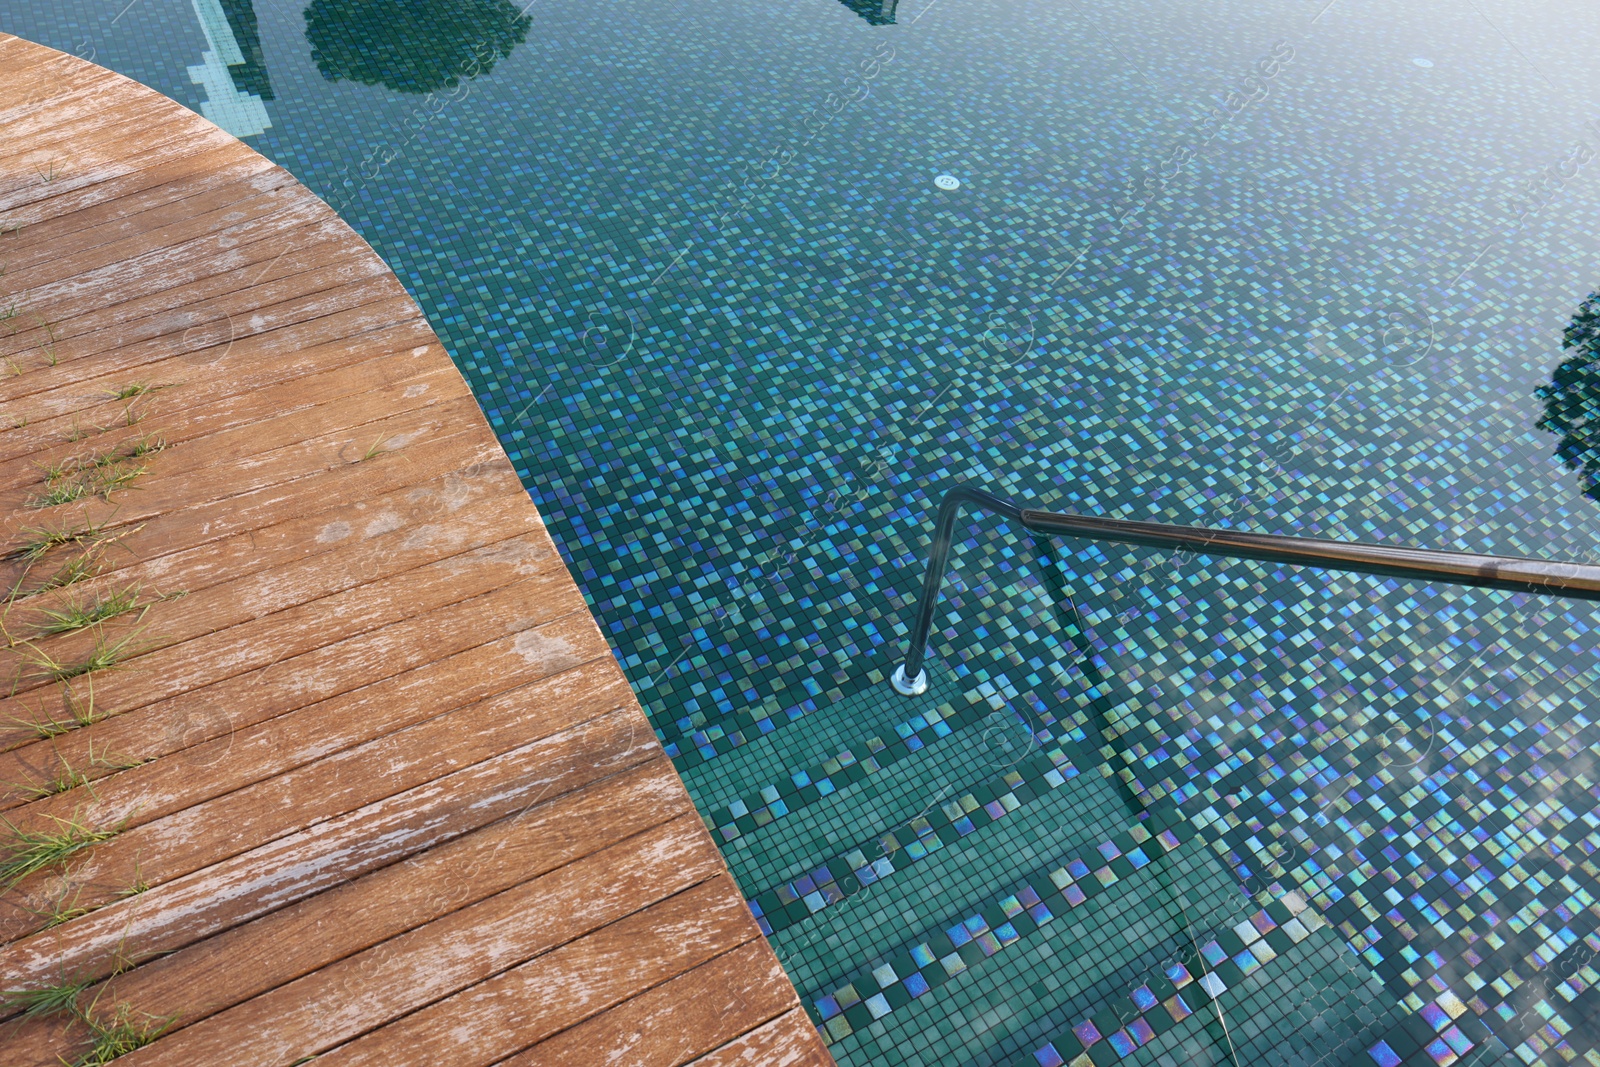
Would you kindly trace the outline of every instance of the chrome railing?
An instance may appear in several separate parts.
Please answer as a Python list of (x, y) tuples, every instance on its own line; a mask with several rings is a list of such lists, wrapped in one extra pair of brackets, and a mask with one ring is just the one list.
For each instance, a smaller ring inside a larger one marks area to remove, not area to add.
[(958, 485), (945, 493), (937, 517), (934, 538), (908, 655), (890, 680), (896, 690), (909, 697), (927, 690), (927, 678), (923, 663), (934, 614), (949, 559), (955, 525), (962, 505), (972, 505), (1004, 517), (1030, 532), (1183, 550), (1195, 553), (1509, 591), (1549, 594), (1585, 600), (1600, 600), (1600, 566), (1575, 563), (1444, 551), (1114, 519), (1022, 508), (1010, 501), (967, 485)]

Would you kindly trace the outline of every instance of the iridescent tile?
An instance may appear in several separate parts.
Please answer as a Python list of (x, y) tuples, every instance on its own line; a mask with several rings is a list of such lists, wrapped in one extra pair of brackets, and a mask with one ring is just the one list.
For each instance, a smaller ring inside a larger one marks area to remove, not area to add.
[(1464, 1056), (1470, 1049), (1474, 1047), (1474, 1043), (1455, 1025), (1450, 1025), (1440, 1036), (1455, 1052)]
[(1131, 998), (1141, 1011), (1147, 1011), (1154, 1007), (1159, 1001), (1147, 985), (1141, 985), (1132, 991)]
[(1108, 1041), (1112, 1049), (1120, 1056), (1128, 1056), (1137, 1049), (1137, 1042), (1130, 1036), (1126, 1030), (1119, 1030), (1109, 1036)]
[(1066, 1061), (1056, 1049), (1053, 1044), (1048, 1044), (1035, 1051), (1033, 1055), (1038, 1067), (1064, 1067)]
[(1072, 1028), (1072, 1032), (1086, 1048), (1101, 1040), (1102, 1036), (1091, 1020), (1087, 1020)]
[(1438, 1067), (1448, 1067), (1459, 1059), (1458, 1055), (1443, 1039), (1436, 1039), (1425, 1046), (1425, 1050), (1429, 1056)]
[(1381, 1040), (1369, 1049), (1368, 1054), (1379, 1067), (1401, 1067), (1402, 1059), (1385, 1041)]

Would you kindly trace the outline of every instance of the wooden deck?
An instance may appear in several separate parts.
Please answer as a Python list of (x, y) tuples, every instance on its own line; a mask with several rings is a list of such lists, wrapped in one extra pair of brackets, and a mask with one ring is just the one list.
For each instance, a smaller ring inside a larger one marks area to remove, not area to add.
[(825, 1065), (831, 1062), (629, 689), (544, 527), (457, 371), (402, 286), (369, 247), (283, 169), (163, 96), (76, 58), (0, 34), (0, 624), (0, 975), (0, 1065), (79, 1063), (96, 1042), (133, 1065), (431, 1064)]

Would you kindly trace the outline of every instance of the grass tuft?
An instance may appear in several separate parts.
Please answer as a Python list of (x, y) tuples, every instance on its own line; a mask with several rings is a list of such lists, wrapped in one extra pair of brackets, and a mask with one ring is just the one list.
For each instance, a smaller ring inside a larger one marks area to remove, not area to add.
[(87, 768), (81, 769), (74, 766), (58, 754), (59, 769), (53, 778), (43, 783), (25, 784), (12, 783), (11, 787), (17, 794), (30, 800), (37, 800), (60, 794), (81, 786), (86, 787), (93, 796), (93, 780), (87, 770), (97, 768), (114, 772), (131, 769), (142, 765), (142, 761), (96, 755), (91, 741), (89, 748)]
[(47, 486), (46, 491), (25, 501), (25, 506), (35, 509), (40, 509), (64, 505), (81, 499), (89, 493), (89, 486), (83, 480), (73, 479)]
[(58, 826), (55, 830), (24, 830), (2, 816), (0, 821), (11, 833), (10, 839), (0, 844), (0, 888), (8, 890), (30, 875), (45, 869), (61, 866), (78, 853), (114, 837), (121, 832), (121, 826), (108, 830), (93, 830), (81, 823), (75, 815), (70, 818), (48, 815)]
[(19, 641), (17, 646), (29, 650), (18, 653), (25, 662), (37, 669), (40, 678), (53, 682), (63, 682), (92, 674), (116, 669), (137, 652), (134, 642), (142, 631), (142, 627), (115, 640), (102, 636), (84, 659), (70, 662), (59, 661), (29, 641)]
[(124, 450), (122, 454), (129, 459), (143, 458), (165, 450), (168, 446), (163, 437), (146, 434)]
[(106, 452), (95, 451), (84, 455), (68, 457), (43, 467), (46, 491), (26, 501), (28, 507), (45, 508), (73, 502), (90, 495), (97, 495), (109, 502), (114, 493), (130, 486), (148, 470), (147, 466), (134, 461), (163, 450), (168, 446), (159, 436), (146, 435)]
[(89, 726), (105, 717), (95, 711), (92, 679), (86, 679), (85, 687), (88, 691), (86, 700), (81, 701), (76, 698), (71, 685), (64, 685), (62, 691), (64, 716), (60, 717), (39, 715), (32, 719), (22, 719), (14, 716), (10, 717), (13, 723), (33, 733), (41, 740), (49, 740), (75, 730)]
[(19, 545), (1, 558), (18, 559), (30, 563), (37, 561), (53, 549), (70, 544), (93, 544), (102, 540), (105, 522), (76, 525), (40, 526), (24, 528), (19, 533), (23, 539)]
[[(69, 1067), (105, 1067), (118, 1058), (135, 1051), (154, 1041), (169, 1029), (177, 1017), (160, 1018), (136, 1012), (126, 1003), (118, 1005), (110, 1019), (105, 1021), (97, 1019), (90, 1009), (80, 1013), (75, 1017), (89, 1029), (93, 1040), (90, 1049)], [(135, 1014), (142, 1016), (145, 1021), (136, 1023)]]
[(71, 429), (61, 435), (64, 441), (71, 443), (90, 437), (96, 433), (103, 432), (103, 428), (95, 428), (91, 430), (85, 430), (81, 428), (77, 416), (73, 416)]
[(91, 546), (88, 550), (66, 561), (51, 575), (34, 588), (25, 588), (26, 574), (15, 584), (5, 598), (9, 604), (58, 589), (65, 588), (98, 576), (101, 572), (102, 561), (98, 546)]
[(149, 469), (144, 465), (131, 466), (117, 465), (99, 468), (95, 491), (106, 503), (110, 501), (114, 492), (130, 487), (136, 479), (143, 475)]
[(77, 903), (82, 891), (82, 885), (68, 891), (64, 889), (62, 894), (55, 899), (47, 910), (33, 912), (44, 921), (44, 928), (48, 929), (64, 924), (89, 913), (90, 908), (81, 906)]
[(70, 633), (100, 625), (117, 617), (139, 610), (141, 585), (135, 584), (114, 592), (97, 594), (88, 601), (71, 601), (55, 609), (41, 608), (40, 613), (47, 620), (40, 624), (37, 636), (44, 637)]
[(143, 876), (138, 858), (136, 856), (134, 863), (135, 868), (133, 881), (130, 885), (118, 891), (116, 895), (121, 900), (147, 892), (151, 887)]
[(93, 984), (92, 979), (37, 989), (6, 991), (0, 994), (0, 1002), (13, 1009), (20, 1008), (24, 1017), (46, 1018), (65, 1017), (83, 1026), (88, 1032), (90, 1046), (75, 1061), (59, 1060), (67, 1067), (106, 1067), (117, 1059), (151, 1043), (171, 1028), (177, 1016), (159, 1017), (136, 1011), (127, 1003), (118, 1004), (108, 1019), (95, 1012), (99, 999), (107, 987), (103, 986), (88, 1006), (80, 1005), (81, 995)]
[(174, 387), (171, 383), (133, 382), (107, 393), (113, 400), (129, 400), (144, 396), (149, 393)]
[(0, 1004), (11, 1010), (20, 1009), (23, 1016), (30, 1018), (45, 1018), (63, 1015), (77, 1016), (79, 995), (92, 984), (92, 979), (76, 982), (66, 982), (53, 986), (36, 989), (10, 990), (0, 992)]

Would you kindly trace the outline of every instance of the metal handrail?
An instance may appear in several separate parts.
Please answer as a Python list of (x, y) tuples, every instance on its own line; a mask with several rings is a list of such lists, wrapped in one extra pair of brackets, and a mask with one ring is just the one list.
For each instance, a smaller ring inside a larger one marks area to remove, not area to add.
[(1425, 581), (1439, 581), (1483, 588), (1557, 595), (1600, 602), (1600, 566), (1574, 563), (1327, 540), (1125, 520), (1021, 508), (1013, 502), (967, 485), (957, 485), (946, 493), (940, 506), (916, 623), (907, 655), (890, 680), (896, 690), (911, 697), (927, 690), (927, 678), (923, 663), (936, 605), (948, 563), (955, 524), (962, 505), (973, 505), (1004, 517), (1031, 532), (1177, 549), (1207, 554)]

